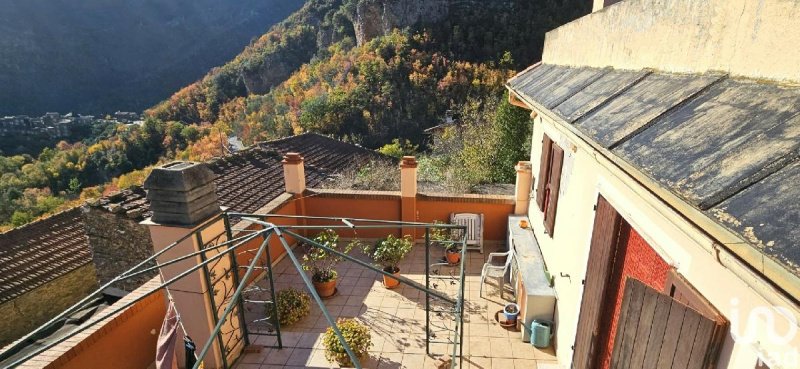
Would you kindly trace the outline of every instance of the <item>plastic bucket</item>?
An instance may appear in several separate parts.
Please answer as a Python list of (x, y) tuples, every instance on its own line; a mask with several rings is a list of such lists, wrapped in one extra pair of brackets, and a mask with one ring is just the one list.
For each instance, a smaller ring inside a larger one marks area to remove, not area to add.
[(553, 334), (553, 327), (554, 323), (552, 321), (540, 320), (533, 320), (530, 327), (531, 335), (531, 339), (530, 341), (533, 346), (539, 348), (546, 348), (550, 346), (551, 341)]

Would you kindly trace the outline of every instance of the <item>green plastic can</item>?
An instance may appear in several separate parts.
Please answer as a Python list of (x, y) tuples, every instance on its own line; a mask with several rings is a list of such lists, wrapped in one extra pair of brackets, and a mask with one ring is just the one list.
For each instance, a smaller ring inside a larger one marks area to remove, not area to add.
[(533, 320), (530, 327), (531, 335), (531, 339), (530, 341), (533, 346), (539, 348), (546, 348), (550, 346), (551, 341), (553, 334), (553, 327), (554, 323), (552, 321), (542, 320)]

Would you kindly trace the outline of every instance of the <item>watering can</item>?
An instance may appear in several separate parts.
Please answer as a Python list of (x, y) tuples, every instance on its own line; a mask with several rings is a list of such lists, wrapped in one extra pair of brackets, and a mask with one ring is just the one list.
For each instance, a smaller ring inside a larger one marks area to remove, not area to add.
[(531, 333), (531, 337), (530, 341), (533, 346), (539, 348), (545, 348), (550, 346), (551, 339), (552, 339), (554, 330), (553, 328), (554, 324), (552, 321), (544, 320), (533, 320), (530, 329)]

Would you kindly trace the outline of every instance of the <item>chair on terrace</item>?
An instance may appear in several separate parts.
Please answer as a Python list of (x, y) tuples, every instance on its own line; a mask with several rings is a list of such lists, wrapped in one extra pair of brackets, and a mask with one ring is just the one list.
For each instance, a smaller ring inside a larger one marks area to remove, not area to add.
[(483, 228), (484, 218), (483, 214), (461, 213), (452, 213), (450, 217), (450, 224), (465, 226), (467, 231), (466, 238), (467, 250), (478, 250), (483, 255)]
[(508, 272), (515, 255), (513, 249), (512, 250), (505, 252), (490, 253), (487, 261), (482, 268), (479, 293), (479, 297), (483, 297), (482, 292), (486, 277), (498, 278), (498, 285), (501, 291), (501, 298), (504, 298), (505, 286), (505, 277)]

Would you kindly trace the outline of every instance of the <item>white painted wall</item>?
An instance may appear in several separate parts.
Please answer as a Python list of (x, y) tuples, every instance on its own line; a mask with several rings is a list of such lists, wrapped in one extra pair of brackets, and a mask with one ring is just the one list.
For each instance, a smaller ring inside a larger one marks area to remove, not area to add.
[[(530, 202), (529, 217), (549, 270), (556, 277), (555, 285), (557, 296), (557, 356), (562, 365), (570, 365), (581, 300), (594, 216), (593, 207), (596, 203), (598, 194), (602, 194), (631, 226), (669, 263), (676, 267), (716, 308), (732, 322), (732, 336), (728, 337), (720, 358), (719, 368), (753, 369), (758, 357), (780, 357), (782, 362), (772, 363), (771, 368), (800, 368), (800, 335), (797, 320), (798, 306), (787, 305), (787, 311), (774, 307), (761, 295), (766, 292), (753, 290), (747, 282), (717, 261), (713, 247), (714, 242), (702, 232), (629, 177), (569, 130), (556, 124), (541, 112), (537, 112), (533, 133), (531, 155), (534, 175), (538, 177), (542, 139), (545, 132), (565, 151), (565, 161), (553, 239), (544, 233), (542, 214), (534, 200)], [(795, 332), (789, 339), (777, 341), (769, 331), (773, 327), (782, 336)], [(571, 278), (560, 277), (561, 272)], [(737, 322), (748, 319), (752, 321), (742, 323)]]

